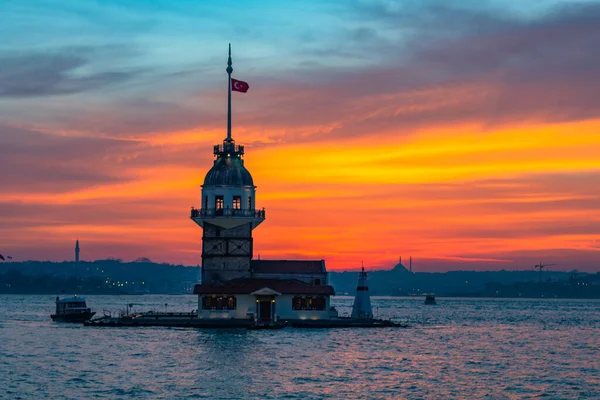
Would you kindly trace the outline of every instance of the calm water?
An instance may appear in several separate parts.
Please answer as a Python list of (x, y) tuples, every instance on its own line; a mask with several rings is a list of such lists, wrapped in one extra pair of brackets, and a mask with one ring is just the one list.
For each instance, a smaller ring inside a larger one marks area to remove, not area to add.
[[(48, 316), (53, 310), (53, 296), (0, 296), (0, 398), (17, 399), (59, 398), (64, 399), (99, 398), (208, 398), (212, 399), (271, 398), (303, 399), (324, 398), (367, 398), (420, 399), (477, 398), (501, 399), (540, 398), (557, 399), (600, 398), (600, 301), (551, 300), (439, 299), (437, 306), (424, 306), (421, 299), (393, 298), (373, 298), (373, 305), (379, 316), (409, 322), (410, 328), (311, 330), (285, 328), (279, 331), (207, 330), (167, 328), (94, 328), (52, 322)], [(129, 303), (140, 303), (138, 310), (154, 309), (186, 311), (196, 308), (195, 296), (87, 296), (88, 305), (101, 314), (103, 309), (117, 311)], [(333, 302), (342, 313), (351, 311), (352, 297), (338, 297)]]

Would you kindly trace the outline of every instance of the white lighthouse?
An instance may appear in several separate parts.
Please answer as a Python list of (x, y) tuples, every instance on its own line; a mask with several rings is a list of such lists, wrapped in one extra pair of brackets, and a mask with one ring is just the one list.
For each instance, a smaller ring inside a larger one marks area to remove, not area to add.
[(354, 319), (373, 319), (373, 317), (370, 299), (367, 282), (367, 274), (364, 269), (364, 267), (362, 267), (359, 277), (353, 306), (352, 317)]

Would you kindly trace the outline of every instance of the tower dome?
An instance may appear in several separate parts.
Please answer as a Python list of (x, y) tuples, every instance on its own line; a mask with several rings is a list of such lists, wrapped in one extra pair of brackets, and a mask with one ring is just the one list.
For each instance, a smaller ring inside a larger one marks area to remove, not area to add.
[(254, 186), (252, 177), (249, 171), (245, 168), (242, 157), (244, 150), (243, 146), (237, 146), (230, 142), (225, 141), (222, 146), (215, 146), (214, 152), (217, 157), (214, 162), (214, 164), (205, 177), (204, 182), (204, 186)]

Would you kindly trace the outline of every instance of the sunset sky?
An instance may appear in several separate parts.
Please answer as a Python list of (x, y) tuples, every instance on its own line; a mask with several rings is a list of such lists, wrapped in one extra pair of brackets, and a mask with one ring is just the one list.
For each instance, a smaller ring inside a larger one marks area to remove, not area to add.
[(264, 259), (325, 259), (330, 270), (357, 268), (363, 259), (368, 268), (389, 268), (412, 255), (415, 271), (530, 269), (538, 262), (559, 264), (553, 270), (600, 271), (600, 1), (501, 0), (295, 1), (222, 1), (31, 0), (0, 2), (0, 252), (16, 260), (72, 260), (75, 238), (80, 238), (82, 259), (149, 257), (152, 261), (200, 265), (202, 230), (188, 218), (191, 206), (200, 207), (200, 186), (213, 161), (212, 146), (221, 142), (226, 133), (226, 76), (227, 44), (232, 43), (234, 76), (251, 84), (248, 93), (233, 93), (233, 138), (246, 146), (245, 162), (257, 186), (257, 206), (266, 208), (267, 220), (255, 230), (255, 254)]

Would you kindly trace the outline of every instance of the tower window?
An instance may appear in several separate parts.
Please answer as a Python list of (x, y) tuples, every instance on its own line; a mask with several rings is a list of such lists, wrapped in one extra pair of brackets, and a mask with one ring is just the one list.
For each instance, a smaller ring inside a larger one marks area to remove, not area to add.
[(224, 197), (222, 196), (215, 196), (215, 201), (216, 209), (219, 210), (223, 209), (224, 207)]
[(235, 310), (237, 301), (235, 296), (213, 296), (205, 295), (202, 299), (202, 309), (207, 310)]
[(233, 209), (238, 210), (242, 209), (241, 208), (241, 196), (233, 196)]
[(248, 210), (252, 210), (252, 198), (250, 197), (248, 197)]
[(204, 199), (204, 208), (207, 209), (208, 209), (208, 196), (205, 196)]
[(326, 309), (326, 300), (325, 296), (295, 296), (292, 300), (292, 309), (297, 311), (302, 310), (307, 310), (322, 311)]

